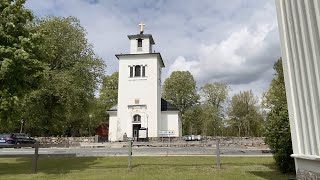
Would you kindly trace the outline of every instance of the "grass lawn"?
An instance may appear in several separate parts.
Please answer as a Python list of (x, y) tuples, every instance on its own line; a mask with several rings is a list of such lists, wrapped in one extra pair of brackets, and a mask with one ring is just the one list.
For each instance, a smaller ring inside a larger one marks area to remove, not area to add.
[(172, 179), (176, 180), (181, 179), (211, 179), (219, 179), (223, 180), (234, 179), (238, 180), (241, 179), (251, 180), (265, 179), (269, 180), (286, 179), (289, 177), (294, 177), (294, 175), (284, 175), (277, 171), (272, 157), (221, 157), (222, 169), (219, 170), (214, 167), (215, 163), (215, 157), (186, 157), (134, 157), (132, 162), (133, 166), (132, 172), (128, 171), (127, 165), (128, 157), (67, 157), (61, 158), (56, 157), (46, 158), (40, 157), (38, 165), (38, 174), (31, 174), (31, 158), (0, 158), (0, 179), (6, 180), (19, 179), (51, 179), (49, 180), (58, 179), (73, 180), (102, 179), (106, 180), (115, 179), (135, 179), (139, 180), (144, 179), (152, 180), (157, 179)]

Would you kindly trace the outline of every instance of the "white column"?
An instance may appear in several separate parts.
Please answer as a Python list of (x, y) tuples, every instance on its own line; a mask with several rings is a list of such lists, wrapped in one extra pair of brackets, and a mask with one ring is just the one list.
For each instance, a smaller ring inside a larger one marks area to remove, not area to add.
[(287, 97), (293, 148), (293, 155), (296, 159), (296, 168), (303, 169), (308, 171), (320, 173), (320, 37), (320, 0), (276, 0), (278, 21), (280, 35), (282, 55)]

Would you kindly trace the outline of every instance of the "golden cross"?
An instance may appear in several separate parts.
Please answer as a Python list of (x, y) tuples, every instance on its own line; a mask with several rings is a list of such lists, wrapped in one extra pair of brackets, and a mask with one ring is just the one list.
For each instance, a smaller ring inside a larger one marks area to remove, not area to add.
[(140, 34), (143, 34), (144, 30), (144, 26), (146, 25), (142, 22), (139, 24), (140, 28)]

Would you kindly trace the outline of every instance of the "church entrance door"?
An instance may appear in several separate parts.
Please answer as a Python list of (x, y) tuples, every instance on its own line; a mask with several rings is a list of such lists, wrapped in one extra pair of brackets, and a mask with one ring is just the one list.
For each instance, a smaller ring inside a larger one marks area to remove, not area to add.
[(141, 124), (133, 124), (133, 136), (132, 136), (135, 141), (137, 141), (139, 136), (139, 129), (141, 128)]

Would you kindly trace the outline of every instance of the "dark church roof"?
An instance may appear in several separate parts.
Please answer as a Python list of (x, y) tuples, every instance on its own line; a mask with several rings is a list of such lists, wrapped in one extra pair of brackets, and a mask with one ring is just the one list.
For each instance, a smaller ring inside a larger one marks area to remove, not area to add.
[[(161, 98), (161, 111), (178, 111), (177, 107), (165, 100)], [(107, 111), (117, 111), (117, 105), (114, 106), (110, 109)]]
[(151, 53), (144, 53), (132, 54), (128, 53), (130, 54), (118, 54), (114, 55), (119, 59), (119, 57), (128, 56), (140, 56), (153, 55), (158, 56), (161, 62), (163, 68), (164, 66), (165, 68), (165, 65), (161, 55), (159, 52), (155, 52)]
[(178, 111), (178, 110), (176, 106), (161, 98), (161, 111)]
[(140, 39), (149, 38), (150, 39), (150, 43), (153, 44), (155, 44), (154, 40), (151, 34), (139, 34), (135, 35), (128, 35), (128, 38), (131, 39), (137, 39), (142, 38)]

